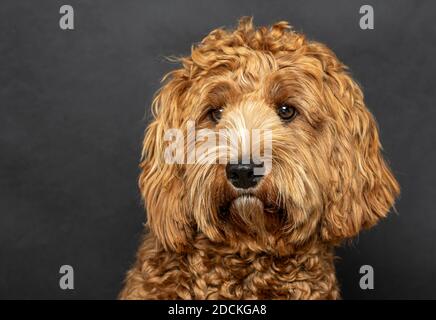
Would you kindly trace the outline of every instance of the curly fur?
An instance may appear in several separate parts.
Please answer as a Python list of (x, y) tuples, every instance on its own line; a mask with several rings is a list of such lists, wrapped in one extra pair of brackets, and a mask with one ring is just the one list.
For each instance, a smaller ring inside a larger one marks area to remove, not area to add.
[[(362, 92), (333, 52), (324, 45), (307, 39), (291, 29), (285, 21), (269, 27), (254, 28), (251, 18), (242, 18), (235, 30), (215, 29), (192, 49), (191, 55), (180, 59), (182, 67), (165, 76), (165, 83), (154, 99), (153, 108), (155, 118), (149, 126), (145, 136), (139, 186), (148, 211), (147, 232), (139, 249), (136, 262), (127, 275), (125, 286), (119, 296), (123, 299), (336, 299), (340, 296), (334, 268), (334, 247), (386, 216), (399, 192), (399, 187), (382, 156), (376, 123), (364, 103)], [(272, 169), (253, 191), (243, 192), (231, 186), (226, 178), (224, 164), (166, 164), (163, 157), (165, 147), (164, 132), (171, 128), (184, 128), (190, 119), (194, 119), (197, 128), (267, 129), (272, 131)], [(274, 110), (279, 103), (292, 104), (298, 111), (297, 118), (285, 125)], [(210, 106), (224, 106), (223, 119), (216, 126), (206, 116)]]

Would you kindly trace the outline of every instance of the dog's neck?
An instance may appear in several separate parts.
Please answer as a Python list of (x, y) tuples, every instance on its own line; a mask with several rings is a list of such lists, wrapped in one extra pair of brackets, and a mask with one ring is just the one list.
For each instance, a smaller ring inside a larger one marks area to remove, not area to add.
[(212, 242), (206, 237), (200, 234), (196, 236), (190, 246), (180, 252), (166, 250), (153, 234), (147, 234), (138, 253), (138, 261), (127, 278), (129, 291), (122, 292), (121, 297), (153, 299), (287, 299), (335, 299), (339, 297), (335, 274), (333, 248), (316, 241), (311, 241), (289, 250), (287, 254), (275, 254), (246, 246), (233, 246)]
[(209, 251), (213, 254), (223, 256), (235, 255), (242, 258), (247, 257), (268, 257), (280, 259), (297, 257), (303, 255), (316, 255), (321, 251), (332, 251), (331, 246), (322, 242), (315, 236), (311, 237), (300, 243), (292, 243), (280, 238), (278, 240), (275, 236), (266, 237), (259, 239), (245, 236), (241, 233), (238, 240), (234, 239), (221, 242), (212, 241), (202, 233), (198, 233), (191, 240), (188, 245), (178, 252), (180, 254), (190, 254), (199, 251)]

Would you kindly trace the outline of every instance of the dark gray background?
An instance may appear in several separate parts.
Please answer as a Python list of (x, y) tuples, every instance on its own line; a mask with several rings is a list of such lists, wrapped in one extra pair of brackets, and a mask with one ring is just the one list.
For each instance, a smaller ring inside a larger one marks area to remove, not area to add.
[[(284, 19), (311, 38), (328, 44), (351, 69), (354, 76), (363, 85), (367, 104), (377, 118), (386, 155), (402, 187), (402, 195), (397, 205), (398, 212), (338, 252), (337, 267), (344, 298), (436, 298), (436, 224), (435, 207), (436, 153), (434, 147), (436, 112), (435, 104), (436, 2), (432, 1), (217, 1), (92, 1), (2, 1), (0, 19), (0, 298), (115, 298), (120, 289), (124, 273), (133, 261), (145, 217), (136, 186), (141, 141), (147, 118), (145, 114), (162, 75), (175, 67), (163, 57), (189, 53), (191, 44), (200, 40), (211, 30), (220, 26), (234, 26), (239, 16), (253, 15), (257, 24), (268, 24)], [(75, 291), (63, 291), (58, 288), (59, 266), (68, 263), (75, 268)], [(358, 27), (359, 9), (362, 4), (373, 4), (375, 12), (375, 30), (365, 32)], [(62, 4), (71, 4), (75, 10), (75, 31), (62, 31), (59, 27), (59, 9)], [(359, 287), (359, 267), (368, 263), (375, 268), (375, 291), (362, 291)]]

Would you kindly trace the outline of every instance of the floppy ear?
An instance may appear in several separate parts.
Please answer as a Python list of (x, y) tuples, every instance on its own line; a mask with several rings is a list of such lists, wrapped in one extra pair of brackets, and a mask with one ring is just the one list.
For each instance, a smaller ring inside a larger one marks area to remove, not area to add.
[(363, 95), (359, 87), (343, 69), (342, 65), (336, 65), (336, 71), (327, 72), (325, 92), (327, 103), (331, 109), (332, 121), (329, 126), (331, 138), (331, 153), (329, 157), (329, 176), (331, 180), (325, 192), (326, 198), (321, 227), (321, 235), (323, 239), (335, 241), (354, 236), (363, 228), (368, 228), (376, 224), (379, 219), (385, 217), (392, 206), (399, 193), (399, 186), (382, 155), (377, 126), (373, 117), (363, 102)]
[(167, 250), (181, 251), (185, 248), (191, 235), (192, 227), (185, 199), (183, 181), (180, 177), (182, 168), (178, 165), (165, 163), (164, 154), (166, 146), (164, 135), (168, 128), (179, 128), (181, 124), (180, 109), (180, 100), (186, 86), (185, 81), (177, 76), (177, 71), (170, 74), (173, 78), (159, 91), (153, 102), (154, 119), (147, 129), (143, 144), (142, 161), (140, 165), (141, 171), (139, 179), (139, 186), (147, 211), (147, 224), (150, 230), (160, 241)]

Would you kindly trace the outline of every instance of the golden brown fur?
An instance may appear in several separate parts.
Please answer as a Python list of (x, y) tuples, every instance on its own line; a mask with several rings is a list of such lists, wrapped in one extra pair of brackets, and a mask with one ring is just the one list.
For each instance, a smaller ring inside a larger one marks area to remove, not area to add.
[[(167, 75), (165, 84), (156, 96), (153, 105), (155, 120), (149, 125), (145, 137), (139, 184), (148, 214), (147, 233), (139, 249), (136, 262), (128, 274), (120, 299), (335, 299), (340, 296), (335, 275), (333, 247), (345, 239), (355, 236), (361, 229), (370, 227), (387, 214), (399, 192), (398, 184), (383, 159), (376, 124), (364, 103), (362, 92), (332, 51), (322, 44), (308, 40), (301, 34), (292, 31), (286, 22), (280, 22), (270, 27), (255, 28), (250, 18), (243, 18), (235, 30), (216, 29), (192, 49), (191, 56), (181, 58), (182, 67)], [(232, 187), (226, 179), (225, 166), (221, 164), (166, 164), (163, 157), (165, 147), (164, 132), (171, 128), (184, 128), (189, 119), (194, 119), (197, 128), (267, 129), (272, 131), (272, 168), (255, 189), (245, 193)], [(299, 113), (291, 123), (285, 125), (277, 115), (275, 108), (280, 103), (292, 104)], [(210, 106), (224, 106), (223, 118), (216, 126), (205, 116)]]

